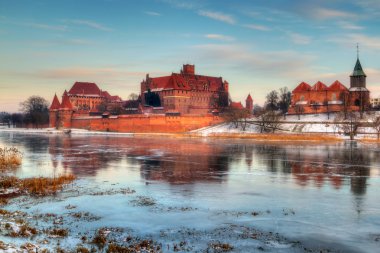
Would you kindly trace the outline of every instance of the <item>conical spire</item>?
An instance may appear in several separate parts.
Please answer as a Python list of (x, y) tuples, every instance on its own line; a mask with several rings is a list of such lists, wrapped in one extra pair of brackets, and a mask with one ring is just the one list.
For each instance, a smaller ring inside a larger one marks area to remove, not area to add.
[(57, 95), (55, 94), (54, 98), (53, 99), (52, 103), (49, 109), (52, 110), (58, 110), (60, 107), (61, 106), (58, 99)]
[(356, 62), (352, 76), (366, 76), (361, 65), (359, 58), (358, 58)]
[(72, 109), (73, 107), (70, 101), (67, 91), (65, 89), (65, 91), (62, 97), (62, 103), (60, 108), (63, 109)]

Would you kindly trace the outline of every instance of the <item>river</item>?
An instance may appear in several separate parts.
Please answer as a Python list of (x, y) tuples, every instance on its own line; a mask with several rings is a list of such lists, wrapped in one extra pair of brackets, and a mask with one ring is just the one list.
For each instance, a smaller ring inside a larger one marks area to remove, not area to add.
[[(150, 238), (160, 244), (164, 252), (180, 251), (203, 252), (214, 242), (227, 243), (232, 246), (231, 252), (377, 252), (380, 246), (380, 147), (375, 144), (357, 144), (273, 143), (246, 140), (186, 138), (95, 136), (39, 135), (0, 132), (0, 146), (16, 147), (23, 152), (23, 164), (13, 173), (19, 177), (54, 176), (66, 173), (74, 174), (78, 179), (57, 196), (41, 198), (22, 197), (13, 200), (4, 208), (8, 210), (20, 210), (34, 217), (39, 214), (54, 213), (63, 217), (63, 226), (69, 229), (69, 237), (59, 240), (49, 239), (48, 248), (57, 245), (69, 249), (81, 243), (81, 237), (85, 234), (90, 238), (98, 228), (108, 228), (116, 239), (120, 241), (128, 235)], [(38, 242), (42, 237), (16, 239), (1, 235), (0, 240), (9, 243), (21, 244), (27, 241)], [(89, 213), (89, 220), (76, 220), (69, 215), (74, 212)], [(49, 226), (40, 220), (39, 226)]]

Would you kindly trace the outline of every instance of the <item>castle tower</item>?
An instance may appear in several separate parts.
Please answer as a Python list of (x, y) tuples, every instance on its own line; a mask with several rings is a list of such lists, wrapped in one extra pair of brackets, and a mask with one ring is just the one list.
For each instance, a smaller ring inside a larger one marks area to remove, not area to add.
[(58, 110), (59, 110), (61, 105), (56, 94), (55, 95), (53, 99), (52, 103), (49, 109), (49, 127), (53, 128), (57, 128), (58, 114)]
[(366, 77), (367, 77), (364, 72), (359, 59), (359, 48), (357, 45), (357, 60), (352, 74), (350, 77), (350, 90), (349, 88), (350, 96), (350, 101), (351, 105), (359, 107), (359, 110), (362, 111), (369, 107), (370, 103), (369, 98), (369, 92), (367, 88), (366, 87)]
[(246, 109), (249, 110), (249, 111), (252, 115), (253, 111), (253, 100), (250, 94), (249, 94), (246, 99)]
[(366, 88), (366, 76), (361, 65), (359, 58), (358, 57), (354, 68), (353, 73), (350, 77), (350, 88), (357, 88), (355, 87), (362, 88)]
[(62, 101), (58, 114), (58, 119), (59, 117), (58, 123), (58, 127), (69, 128), (71, 128), (71, 122), (73, 111), (73, 107), (70, 101), (67, 91), (65, 89), (65, 91), (62, 97)]

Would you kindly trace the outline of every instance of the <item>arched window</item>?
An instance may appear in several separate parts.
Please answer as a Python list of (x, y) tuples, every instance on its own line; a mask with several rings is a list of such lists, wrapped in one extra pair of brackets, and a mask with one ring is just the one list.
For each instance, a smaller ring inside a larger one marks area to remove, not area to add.
[(336, 93), (332, 93), (331, 99), (332, 101), (336, 101), (337, 100)]
[(301, 95), (300, 97), (300, 101), (304, 101), (305, 99), (304, 95)]

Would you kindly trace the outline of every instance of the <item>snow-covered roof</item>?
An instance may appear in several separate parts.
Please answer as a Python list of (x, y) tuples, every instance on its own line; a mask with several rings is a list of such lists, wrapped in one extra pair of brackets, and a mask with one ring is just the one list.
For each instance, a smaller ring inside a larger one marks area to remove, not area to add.
[(343, 102), (339, 100), (336, 100), (332, 101), (328, 101), (328, 104), (334, 105), (335, 104), (343, 104)]
[(363, 87), (352, 87), (348, 90), (351, 91), (367, 91), (369, 90)]

